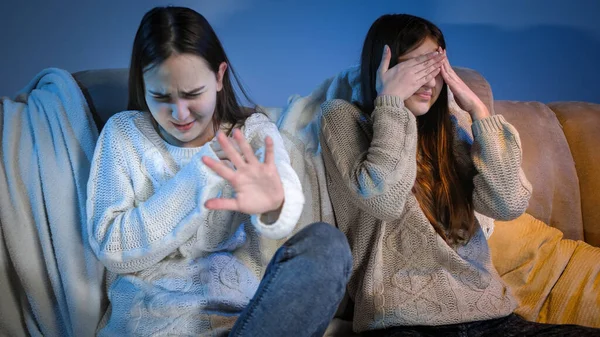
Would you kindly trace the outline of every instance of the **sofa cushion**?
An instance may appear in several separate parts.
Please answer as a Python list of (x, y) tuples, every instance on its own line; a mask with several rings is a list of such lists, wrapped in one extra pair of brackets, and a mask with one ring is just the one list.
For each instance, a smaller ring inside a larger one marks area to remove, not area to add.
[(555, 113), (561, 123), (573, 157), (578, 176), (581, 193), (581, 203), (583, 226), (585, 241), (593, 246), (600, 246), (600, 164), (600, 152), (598, 148), (600, 141), (600, 104), (577, 102), (556, 102), (548, 105)]
[(509, 222), (497, 221), (495, 230), (489, 241), (491, 255), (494, 266), (517, 300), (519, 304), (515, 312), (528, 320), (544, 323), (565, 324), (576, 324), (596, 327), (600, 327), (600, 266), (597, 262), (600, 258), (600, 248), (591, 246), (584, 242), (565, 239), (560, 231), (527, 214), (523, 215), (517, 219)]
[(553, 111), (542, 103), (532, 102), (495, 101), (495, 110), (497, 114), (501, 114), (518, 130), (522, 144), (523, 152), (523, 169), (527, 177), (533, 186), (533, 192), (527, 212), (544, 222), (562, 231), (567, 239), (583, 239), (583, 232), (579, 184), (577, 175), (569, 147), (560, 124)]
[(97, 118), (98, 127), (100, 128), (110, 117), (116, 113), (127, 109), (128, 93), (128, 68), (123, 68), (119, 69), (101, 69), (80, 71), (73, 74), (87, 98), (90, 108)]

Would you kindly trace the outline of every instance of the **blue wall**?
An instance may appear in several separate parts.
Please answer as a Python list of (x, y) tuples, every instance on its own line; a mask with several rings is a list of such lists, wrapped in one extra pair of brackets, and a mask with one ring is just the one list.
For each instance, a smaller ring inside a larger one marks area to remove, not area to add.
[(429, 1), (292, 0), (227, 0), (165, 1), (149, 0), (129, 1), (107, 0), (86, 4), (82, 1), (66, 0), (51, 2), (35, 0), (16, 3), (0, 2), (0, 95), (12, 95), (26, 84), (37, 72), (46, 67), (59, 67), (72, 71), (96, 68), (127, 67), (132, 40), (142, 15), (153, 6), (171, 4), (189, 6), (205, 14), (221, 38), (233, 64), (257, 103), (270, 106), (282, 106), (291, 94), (307, 94), (324, 79), (357, 62), (363, 39), (371, 23), (383, 13), (404, 12), (426, 17), (441, 27), (447, 40), (451, 64), (473, 68), (481, 72), (491, 84), (496, 99), (551, 101), (570, 100), (600, 102), (600, 24), (596, 23), (600, 10), (600, 1), (584, 0)]

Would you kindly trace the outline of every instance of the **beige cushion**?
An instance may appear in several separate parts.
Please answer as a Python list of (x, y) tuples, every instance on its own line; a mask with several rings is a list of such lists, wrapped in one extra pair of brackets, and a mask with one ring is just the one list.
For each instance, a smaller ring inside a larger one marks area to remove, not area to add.
[(533, 186), (533, 192), (527, 212), (546, 223), (562, 231), (566, 238), (579, 240), (584, 238), (583, 233), (579, 184), (575, 167), (568, 144), (565, 138), (560, 124), (552, 110), (542, 103), (530, 102), (496, 101), (495, 108), (497, 114), (501, 114), (518, 130), (522, 144), (523, 152), (523, 169), (527, 177)]
[(597, 148), (600, 144), (600, 104), (573, 102), (549, 103), (550, 108), (555, 112), (561, 124), (575, 162), (581, 193), (581, 203), (583, 227), (586, 242), (595, 246), (600, 246), (600, 152)]

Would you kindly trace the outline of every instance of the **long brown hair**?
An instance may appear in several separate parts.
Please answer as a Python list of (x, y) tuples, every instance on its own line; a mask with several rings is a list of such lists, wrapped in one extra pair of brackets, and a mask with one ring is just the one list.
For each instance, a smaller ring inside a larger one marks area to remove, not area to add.
[[(175, 53), (180, 54), (186, 53), (196, 55), (206, 60), (212, 71), (216, 74), (222, 62), (226, 62), (228, 66), (223, 78), (223, 89), (217, 93), (217, 101), (215, 111), (213, 115), (213, 126), (215, 133), (222, 123), (228, 123), (232, 127), (243, 122), (257, 108), (246, 92), (228, 59), (223, 47), (216, 34), (208, 22), (202, 15), (191, 9), (183, 7), (169, 6), (165, 7), (156, 7), (147, 12), (142, 19), (134, 40), (129, 71), (129, 91), (128, 110), (149, 111), (145, 98), (145, 89), (143, 77), (143, 73), (151, 68), (159, 65)], [(238, 89), (247, 103), (251, 103), (254, 109), (245, 108), (241, 106), (230, 77), (232, 77)]]
[[(453, 151), (454, 133), (448, 103), (448, 93), (447, 86), (444, 82), (438, 98), (427, 113), (417, 118), (418, 137), (417, 156), (417, 175), (413, 192), (425, 215), (438, 234), (450, 245), (457, 245), (467, 243), (475, 231), (475, 218), (472, 199), (473, 187), (473, 173), (460, 170)], [(377, 96), (376, 85), (376, 74), (382, 55), (383, 47), (387, 44), (390, 48), (392, 55), (390, 68), (397, 64), (399, 57), (417, 48), (426, 38), (430, 38), (445, 50), (446, 46), (443, 35), (439, 28), (429, 21), (422, 18), (406, 14), (383, 15), (374, 22), (366, 36), (361, 57), (361, 80), (362, 102), (360, 102), (364, 112), (370, 114), (374, 108), (374, 101)]]

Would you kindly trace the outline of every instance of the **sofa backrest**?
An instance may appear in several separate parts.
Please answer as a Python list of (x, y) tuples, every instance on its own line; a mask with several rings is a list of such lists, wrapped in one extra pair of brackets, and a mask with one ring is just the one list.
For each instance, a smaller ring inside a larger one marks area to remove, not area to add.
[(518, 130), (522, 144), (523, 154), (523, 170), (533, 186), (533, 194), (526, 212), (563, 232), (566, 238), (584, 240), (584, 232), (582, 220), (580, 192), (578, 176), (568, 143), (562, 130), (561, 125), (554, 112), (545, 105), (537, 102), (494, 101), (490, 85), (478, 71), (465, 68), (456, 68), (457, 73), (488, 107), (492, 113), (501, 114)]
[(561, 126), (553, 111), (544, 104), (537, 102), (495, 101), (496, 113), (501, 114), (518, 130), (522, 145), (523, 155), (523, 169), (527, 177), (533, 186), (533, 192), (527, 212), (545, 223), (561, 230), (566, 238), (584, 240), (581, 209), (579, 182), (572, 155)]
[(116, 69), (107, 69), (87, 70), (73, 73), (73, 76), (88, 99), (88, 103), (92, 112), (101, 122), (100, 128), (113, 114), (127, 110), (128, 92), (128, 68), (118, 68)]
[(600, 246), (600, 152), (597, 147), (600, 143), (600, 104), (585, 102), (555, 102), (548, 105), (556, 114), (569, 144), (579, 179), (581, 194), (581, 208), (585, 241), (595, 246)]

